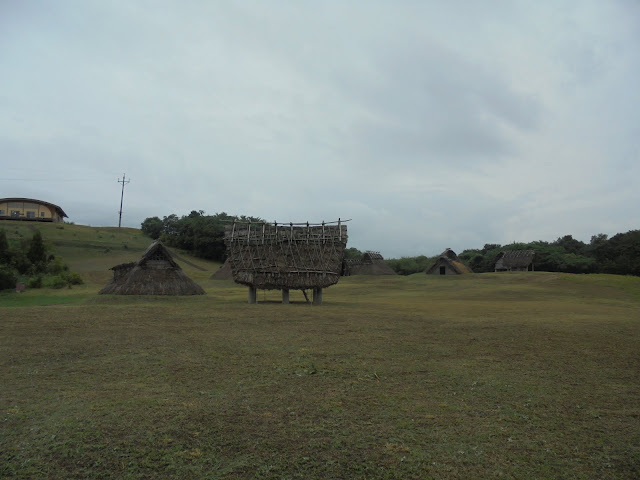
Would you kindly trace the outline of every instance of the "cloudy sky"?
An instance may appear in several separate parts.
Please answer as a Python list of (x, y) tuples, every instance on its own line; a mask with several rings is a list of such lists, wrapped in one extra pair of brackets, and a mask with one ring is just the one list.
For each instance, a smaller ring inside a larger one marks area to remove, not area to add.
[(59, 204), (76, 224), (117, 225), (122, 174), (132, 180), (125, 188), (123, 225), (138, 227), (147, 216), (186, 215), (192, 210), (252, 215), (279, 222), (349, 219), (349, 246), (380, 251), (386, 258), (438, 253), (448, 246), (458, 251), (494, 243), (556, 239), (566, 233), (587, 242), (594, 233), (614, 234), (640, 228), (640, 3), (634, 0), (518, 1), (315, 1), (1, 0), (0, 9), (0, 197), (31, 197)]

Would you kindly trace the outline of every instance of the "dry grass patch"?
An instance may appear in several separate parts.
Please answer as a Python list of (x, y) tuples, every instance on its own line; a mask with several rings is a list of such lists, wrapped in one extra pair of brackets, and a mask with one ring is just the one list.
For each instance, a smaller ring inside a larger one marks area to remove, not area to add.
[[(456, 278), (350, 277), (325, 292), (325, 306), (246, 304), (246, 290), (228, 282), (203, 282), (208, 295), (195, 298), (98, 297), (88, 293), (71, 306), (0, 308), (0, 366), (2, 370), (0, 450), (3, 454), (0, 476), (11, 478), (495, 478), (639, 478), (640, 455), (639, 384), (640, 285), (637, 279), (539, 274), (533, 275), (478, 275)], [(277, 301), (276, 291), (264, 296), (265, 300)]]

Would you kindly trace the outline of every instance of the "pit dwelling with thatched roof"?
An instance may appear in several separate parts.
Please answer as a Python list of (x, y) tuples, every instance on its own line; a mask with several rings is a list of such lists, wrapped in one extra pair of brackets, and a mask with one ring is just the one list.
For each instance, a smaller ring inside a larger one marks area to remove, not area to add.
[(277, 224), (279, 223), (235, 222), (225, 226), (225, 243), (234, 281), (249, 287), (249, 303), (257, 303), (257, 289), (270, 290), (277, 289), (282, 290), (283, 303), (289, 303), (289, 290), (302, 290), (306, 298), (306, 289), (313, 290), (313, 303), (317, 305), (322, 303), (323, 288), (336, 284), (340, 277), (342, 262), (347, 242), (347, 227), (341, 219), (336, 222), (323, 222), (319, 224), (301, 223)]
[(448, 248), (439, 256), (439, 258), (424, 272), (429, 275), (455, 275), (460, 274), (473, 273), (472, 269), (463, 263), (462, 262), (454, 251)]
[(380, 252), (372, 251), (366, 251), (360, 259), (346, 259), (343, 261), (342, 272), (342, 276), (361, 275), (396, 275), (396, 272), (385, 262), (383, 257)]
[(155, 240), (147, 249), (138, 262), (125, 263), (112, 267), (113, 273), (113, 278), (98, 294), (136, 295), (201, 295), (205, 293), (203, 289), (186, 275), (175, 261), (169, 251), (160, 240)]
[(515, 271), (519, 272), (534, 271), (535, 250), (511, 250), (509, 251), (501, 251), (496, 258), (496, 261), (494, 271), (497, 272)]
[(233, 279), (233, 275), (230, 262), (228, 258), (227, 258), (221, 267), (213, 274), (209, 277), (214, 280), (229, 280)]

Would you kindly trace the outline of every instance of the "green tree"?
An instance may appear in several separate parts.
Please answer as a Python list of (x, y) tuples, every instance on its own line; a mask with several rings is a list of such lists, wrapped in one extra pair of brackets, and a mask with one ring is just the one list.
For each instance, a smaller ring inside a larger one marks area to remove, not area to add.
[(436, 257), (429, 258), (423, 255), (413, 257), (402, 257), (399, 259), (391, 259), (386, 262), (397, 274), (406, 275), (423, 272), (438, 258)]
[(584, 242), (574, 239), (571, 235), (566, 235), (558, 239), (552, 244), (562, 247), (566, 252), (579, 255), (585, 252), (586, 246)]
[(17, 278), (13, 269), (9, 267), (4, 265), (0, 265), (0, 290), (15, 288), (17, 280)]
[(5, 230), (0, 228), (0, 264), (8, 264), (10, 261), (10, 254), (8, 242)]
[(30, 242), (29, 247), (27, 251), (27, 257), (28, 259), (34, 267), (36, 271), (41, 272), (46, 269), (47, 259), (47, 251), (40, 231), (36, 231), (33, 236)]
[(361, 259), (363, 256), (363, 252), (354, 247), (350, 247), (350, 248), (345, 249), (343, 258), (346, 259)]
[(259, 223), (265, 221), (257, 217), (245, 216), (233, 216), (223, 212), (207, 216), (203, 210), (192, 210), (188, 215), (180, 217), (174, 214), (165, 217), (160, 221), (158, 217), (147, 218), (143, 223), (143, 232), (152, 237), (160, 231), (159, 236), (168, 246), (188, 251), (199, 257), (223, 262), (225, 258), (224, 229), (226, 224), (231, 221), (254, 222)]
[(156, 217), (150, 217), (144, 220), (141, 225), (141, 229), (143, 233), (153, 239), (158, 239), (163, 231), (164, 226), (163, 222), (159, 217), (155, 216)]

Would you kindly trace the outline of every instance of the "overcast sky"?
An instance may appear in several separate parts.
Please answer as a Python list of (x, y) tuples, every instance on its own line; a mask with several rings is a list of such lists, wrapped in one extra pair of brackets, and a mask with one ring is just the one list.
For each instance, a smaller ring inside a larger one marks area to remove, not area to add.
[(445, 249), (481, 248), (485, 243), (548, 240), (567, 234), (587, 242), (596, 233), (614, 234), (640, 228), (640, 2), (635, 0), (519, 1), (280, 1), (0, 0), (0, 197), (31, 197), (61, 205), (73, 223), (117, 226), (122, 174), (132, 181), (125, 187), (123, 225), (137, 227), (147, 216), (186, 215), (192, 210), (251, 215), (279, 222), (349, 219), (349, 246), (381, 252), (387, 258), (439, 253)]

